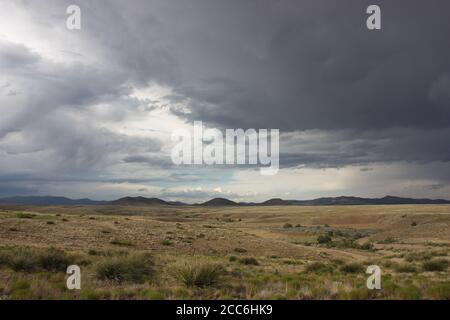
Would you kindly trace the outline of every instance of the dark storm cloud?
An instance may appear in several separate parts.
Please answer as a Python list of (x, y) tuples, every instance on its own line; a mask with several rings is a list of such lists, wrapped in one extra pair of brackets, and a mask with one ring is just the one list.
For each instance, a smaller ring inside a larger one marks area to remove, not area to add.
[[(409, 126), (424, 128), (446, 127), (450, 125), (448, 98), (450, 63), (450, 44), (447, 40), (450, 24), (447, 15), (450, 10), (450, 3), (443, 1), (376, 1), (382, 8), (382, 31), (368, 31), (365, 24), (367, 1), (251, 1), (246, 3), (230, 1), (201, 6), (197, 0), (196, 11), (187, 9), (184, 13), (184, 21), (192, 32), (186, 36), (197, 40), (194, 50), (200, 57), (196, 59), (180, 55), (199, 64), (194, 66), (199, 77), (188, 77), (192, 81), (179, 88), (178, 93), (190, 100), (191, 108), (187, 117), (216, 123), (228, 127), (268, 127), (289, 130), (322, 129), (351, 129), (360, 130)], [(192, 24), (195, 16), (203, 14), (205, 18)]]
[(357, 134), (352, 130), (330, 131), (325, 132), (321, 131), (295, 132), (282, 135), (280, 139), (280, 166), (285, 167), (294, 167), (300, 165), (311, 167), (343, 167), (351, 165), (365, 165), (378, 162), (394, 162), (401, 161), (422, 163), (426, 164), (435, 161), (450, 162), (450, 148), (447, 147), (450, 134), (450, 128), (428, 129), (406, 128), (393, 128), (380, 131), (374, 130), (361, 131)]
[(189, 30), (175, 49), (184, 78), (170, 99), (190, 105), (188, 112), (173, 107), (173, 112), (190, 120), (201, 120), (212, 125), (229, 128), (278, 128), (283, 132), (310, 130), (321, 130), (329, 134), (331, 142), (310, 140), (313, 150), (300, 149), (298, 154), (281, 147), (281, 164), (286, 167), (304, 164), (310, 166), (342, 166), (375, 162), (412, 161), (429, 162), (450, 160), (450, 150), (447, 143), (450, 123), (450, 44), (448, 40), (450, 21), (447, 16), (450, 11), (450, 3), (443, 1), (375, 1), (382, 9), (382, 31), (368, 31), (365, 25), (365, 8), (374, 1), (248, 1), (210, 1), (207, 6), (204, 1), (193, 1), (196, 5), (180, 5), (184, 16), (166, 26), (176, 31)]

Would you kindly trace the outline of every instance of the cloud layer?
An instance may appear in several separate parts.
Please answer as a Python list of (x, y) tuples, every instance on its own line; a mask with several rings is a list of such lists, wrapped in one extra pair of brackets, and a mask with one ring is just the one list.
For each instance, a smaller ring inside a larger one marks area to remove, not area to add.
[[(49, 193), (107, 199), (130, 194), (161, 196), (195, 201), (217, 195), (248, 201), (274, 196), (302, 198), (326, 195), (355, 194), (363, 196), (381, 196), (387, 185), (393, 186), (391, 193), (408, 196), (447, 197), (450, 180), (450, 59), (450, 43), (448, 39), (450, 3), (443, 1), (376, 1), (382, 9), (382, 31), (368, 31), (365, 24), (367, 6), (373, 2), (352, 0), (334, 2), (319, 0), (285, 1), (259, 0), (251, 1), (187, 0), (79, 1), (82, 14), (82, 30), (70, 31), (65, 28), (66, 10), (71, 1), (37, 1), (7, 0), (0, 3), (0, 11), (9, 13), (1, 20), (0, 39), (0, 196)], [(268, 183), (252, 168), (186, 168), (173, 166), (170, 160), (170, 133), (176, 128), (189, 127), (195, 119), (210, 127), (227, 128), (280, 128), (281, 173)]]

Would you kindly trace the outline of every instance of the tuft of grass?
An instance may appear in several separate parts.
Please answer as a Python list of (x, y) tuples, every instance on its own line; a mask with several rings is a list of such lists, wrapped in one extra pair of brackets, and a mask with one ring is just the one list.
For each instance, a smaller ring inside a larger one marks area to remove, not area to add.
[(110, 241), (110, 245), (111, 244), (119, 246), (122, 246), (131, 247), (135, 245), (131, 242), (126, 240), (118, 239), (117, 238)]
[(443, 271), (447, 270), (449, 263), (446, 259), (435, 259), (433, 260), (425, 261), (422, 265), (424, 271)]
[(22, 219), (32, 219), (36, 216), (35, 214), (25, 213), (19, 213), (15, 216), (17, 216), (17, 218)]
[(243, 257), (245, 258), (241, 258), (239, 261), (240, 264), (249, 265), (259, 265), (258, 261), (256, 261), (258, 260), (252, 257)]
[(327, 234), (323, 234), (318, 236), (317, 241), (320, 244), (326, 244), (331, 242), (332, 240), (332, 238)]
[(170, 240), (166, 239), (164, 239), (160, 241), (160, 244), (164, 246), (170, 246), (172, 243), (171, 244)]
[(71, 260), (64, 251), (53, 248), (50, 249), (42, 253), (38, 256), (38, 263), (41, 268), (48, 271), (66, 271), (67, 267), (71, 264)]
[(120, 283), (128, 282), (129, 283), (143, 283), (154, 276), (153, 261), (151, 257), (147, 254), (143, 254), (139, 255), (125, 256), (111, 258), (99, 264), (96, 269), (96, 275), (99, 280), (110, 281)]
[(340, 270), (345, 273), (360, 273), (364, 272), (364, 266), (358, 263), (350, 263), (342, 266), (341, 266)]
[(35, 272), (39, 270), (54, 271), (65, 271), (67, 267), (71, 264), (71, 259), (63, 251), (53, 248), (48, 249), (44, 251), (39, 251), (34, 249), (24, 248), (19, 249), (15, 249), (8, 251), (4, 251), (0, 253), (0, 264), (9, 267), (14, 271), (31, 272)]
[(15, 271), (32, 272), (36, 271), (38, 269), (38, 265), (37, 261), (38, 259), (36, 253), (30, 250), (26, 250), (22, 249), (23, 250), (18, 250), (12, 254), (10, 254), (8, 262), (8, 266)]
[(359, 245), (359, 249), (364, 250), (365, 250), (369, 251), (374, 250), (374, 245), (370, 242), (366, 242), (360, 246)]
[(201, 288), (215, 286), (219, 284), (221, 279), (225, 273), (224, 269), (221, 265), (215, 264), (197, 264), (195, 265), (186, 265), (178, 267), (174, 270), (174, 274), (176, 278), (180, 281), (187, 287), (197, 287)]
[(333, 267), (320, 262), (314, 262), (309, 264), (308, 264), (305, 269), (306, 272), (309, 273), (332, 273), (333, 271)]

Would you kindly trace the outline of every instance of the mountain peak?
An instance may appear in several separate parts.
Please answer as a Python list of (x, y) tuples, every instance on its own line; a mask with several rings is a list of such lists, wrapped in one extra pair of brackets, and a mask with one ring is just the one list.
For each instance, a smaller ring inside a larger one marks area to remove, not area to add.
[(199, 205), (204, 206), (233, 206), (238, 205), (237, 203), (228, 199), (224, 198), (214, 198)]

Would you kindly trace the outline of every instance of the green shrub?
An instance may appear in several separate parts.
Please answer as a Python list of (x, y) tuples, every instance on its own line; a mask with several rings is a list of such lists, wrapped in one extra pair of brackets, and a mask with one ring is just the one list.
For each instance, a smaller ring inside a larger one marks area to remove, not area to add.
[(305, 269), (306, 272), (311, 273), (332, 273), (333, 271), (333, 267), (329, 265), (325, 265), (324, 263), (318, 262), (315, 262), (308, 264)]
[(372, 243), (371, 242), (367, 242), (358, 247), (362, 250), (374, 250), (374, 247)]
[(174, 272), (176, 278), (182, 282), (186, 287), (200, 287), (200, 288), (218, 285), (225, 272), (222, 266), (215, 264), (198, 264), (196, 265), (185, 265), (181, 267), (176, 268)]
[(320, 244), (326, 244), (331, 242), (332, 240), (332, 238), (327, 234), (323, 234), (318, 236), (317, 241)]
[(119, 257), (111, 258), (101, 263), (97, 266), (96, 273), (98, 279), (103, 280), (107, 280), (119, 283), (127, 282), (132, 283), (143, 283), (147, 280), (152, 278), (154, 274), (153, 265), (153, 261), (149, 255), (143, 254), (145, 255), (138, 255)]
[(36, 216), (35, 214), (23, 213), (18, 213), (17, 216), (17, 218), (24, 219), (32, 219)]
[(28, 253), (19, 253), (19, 254), (11, 258), (9, 265), (14, 271), (33, 272), (35, 272), (38, 268), (36, 256)]
[(66, 255), (64, 251), (52, 248), (40, 254), (39, 253), (37, 260), (40, 267), (45, 270), (50, 271), (66, 271), (67, 267), (71, 264), (70, 258)]
[(258, 261), (256, 261), (258, 260), (252, 257), (243, 257), (245, 258), (241, 258), (239, 261), (240, 264), (249, 265), (259, 265)]
[(410, 262), (415, 261), (428, 260), (432, 258), (432, 253), (430, 252), (415, 252), (407, 255), (405, 259)]
[(66, 269), (71, 263), (70, 259), (63, 251), (53, 248), (43, 251), (39, 251), (34, 249), (24, 248), (19, 249), (15, 249), (8, 252), (2, 252), (0, 255), (0, 265), (4, 265), (9, 267), (15, 271), (34, 272), (42, 269), (48, 271), (65, 271)]
[(436, 260), (425, 261), (422, 266), (425, 271), (443, 271), (447, 270), (449, 263), (447, 260), (443, 259), (434, 259)]
[(164, 246), (168, 246), (172, 244), (171, 243), (170, 240), (166, 239), (164, 239), (160, 241), (160, 244)]
[(342, 272), (349, 273), (360, 273), (364, 272), (364, 268), (361, 264), (357, 263), (350, 263), (344, 265), (340, 268)]

